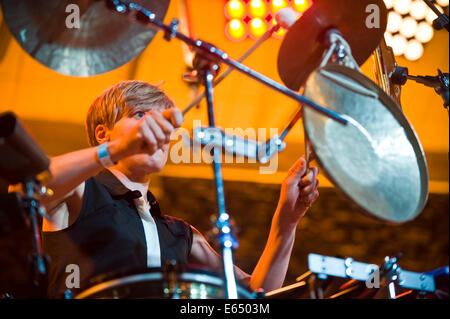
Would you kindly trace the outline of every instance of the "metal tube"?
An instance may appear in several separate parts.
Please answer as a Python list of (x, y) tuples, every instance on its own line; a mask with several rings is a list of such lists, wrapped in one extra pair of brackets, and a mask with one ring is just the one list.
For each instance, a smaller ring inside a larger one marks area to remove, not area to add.
[(429, 0), (424, 0), (425, 2), (429, 7), (438, 17), (442, 14), (434, 4)]
[(46, 268), (44, 263), (42, 250), (40, 237), (40, 233), (37, 221), (37, 216), (36, 216), (38, 209), (38, 205), (34, 197), (34, 186), (33, 182), (26, 182), (25, 185), (26, 189), (26, 193), (29, 201), (29, 216), (31, 224), (33, 235), (33, 243), (36, 255), (36, 263), (38, 274), (43, 275), (46, 273)]
[[(234, 274), (234, 266), (232, 253), (233, 243), (230, 232), (231, 228), (229, 224), (229, 216), (226, 212), (223, 180), (221, 162), (221, 150), (215, 147), (213, 149), (213, 162), (214, 178), (216, 186), (216, 191), (218, 207), (218, 215), (217, 222), (220, 235), (220, 241), (222, 245), (222, 255), (224, 268), (224, 272), (226, 295), (228, 299), (237, 299), (237, 293), (236, 282)], [(206, 96), (208, 108), (208, 118), (210, 127), (215, 127), (213, 99), (213, 82), (214, 76), (210, 70), (206, 70), (204, 75), (205, 79), (204, 79), (206, 90)], [(227, 233), (224, 233), (224, 227), (227, 227)]]

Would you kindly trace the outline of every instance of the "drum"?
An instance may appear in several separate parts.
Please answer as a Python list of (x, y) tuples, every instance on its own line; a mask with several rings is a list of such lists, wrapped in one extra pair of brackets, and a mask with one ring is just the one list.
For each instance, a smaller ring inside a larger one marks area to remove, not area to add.
[[(226, 298), (224, 286), (224, 281), (218, 274), (202, 269), (188, 269), (187, 271), (179, 273), (168, 273), (162, 272), (160, 268), (154, 268), (143, 271), (137, 271), (123, 275), (117, 275), (100, 276), (92, 281), (97, 282), (75, 296), (75, 299), (222, 299)], [(254, 299), (252, 291), (248, 288), (238, 282), (237, 289), (239, 299)]]

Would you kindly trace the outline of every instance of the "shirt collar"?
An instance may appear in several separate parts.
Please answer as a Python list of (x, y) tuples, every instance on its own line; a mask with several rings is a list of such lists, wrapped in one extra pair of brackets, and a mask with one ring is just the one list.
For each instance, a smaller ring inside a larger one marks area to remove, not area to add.
[[(127, 201), (131, 201), (142, 196), (141, 191), (133, 191), (129, 190), (126, 186), (122, 184), (118, 178), (108, 170), (106, 169), (96, 175), (95, 177), (108, 191), (114, 199), (126, 199)], [(161, 214), (159, 204), (154, 195), (148, 190), (147, 194), (147, 198), (149, 202), (151, 208), (151, 212), (153, 216), (160, 216)]]

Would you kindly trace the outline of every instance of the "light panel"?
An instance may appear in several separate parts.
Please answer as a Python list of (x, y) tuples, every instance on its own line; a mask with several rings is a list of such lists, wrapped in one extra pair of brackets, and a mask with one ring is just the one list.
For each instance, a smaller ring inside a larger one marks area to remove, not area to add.
[(244, 2), (240, 0), (230, 0), (232, 1), (228, 1), (225, 7), (225, 14), (227, 18), (231, 20), (234, 19), (242, 19), (246, 14), (246, 6)]
[[(392, 47), (396, 56), (405, 56), (408, 60), (415, 61), (419, 59), (424, 53), (424, 45), (432, 40), (434, 33), (432, 25), (437, 16), (426, 4), (423, 0), (384, 0), (385, 4), (389, 11), (388, 16), (387, 32), (385, 34), (385, 39), (387, 44)], [(448, 8), (449, 0), (435, 0), (434, 3), (441, 12)]]
[(247, 27), (241, 20), (237, 19), (233, 19), (228, 22), (225, 29), (225, 32), (228, 38), (233, 41), (240, 41), (246, 38), (248, 31), (247, 32)]
[[(276, 24), (274, 17), (278, 10), (283, 8), (290, 7), (301, 15), (304, 12), (312, 5), (312, 0), (227, 0), (225, 4), (225, 15), (227, 19), (227, 23), (225, 29), (226, 36), (232, 41), (240, 41), (249, 38), (256, 40), (260, 38), (268, 29)], [(281, 28), (271, 36), (277, 39), (282, 39), (287, 31)], [(243, 24), (238, 26), (237, 22), (230, 22), (237, 19)], [(246, 34), (243, 37), (242, 33), (245, 29)]]
[(256, 18), (265, 18), (267, 15), (269, 10), (266, 1), (262, 0), (251, 0), (248, 5), (248, 9), (249, 13), (250, 16)]

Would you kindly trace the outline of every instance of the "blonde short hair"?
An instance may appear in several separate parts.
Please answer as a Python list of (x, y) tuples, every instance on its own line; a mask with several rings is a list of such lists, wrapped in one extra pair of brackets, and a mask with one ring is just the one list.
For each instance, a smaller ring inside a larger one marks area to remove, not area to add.
[(88, 112), (86, 122), (86, 126), (89, 145), (94, 146), (99, 145), (95, 135), (95, 130), (97, 126), (101, 124), (105, 125), (108, 129), (112, 129), (117, 121), (124, 117), (139, 111), (147, 111), (153, 109), (159, 110), (174, 107), (172, 100), (158, 87), (143, 81), (136, 81), (123, 81), (105, 90), (100, 96), (95, 99)]

